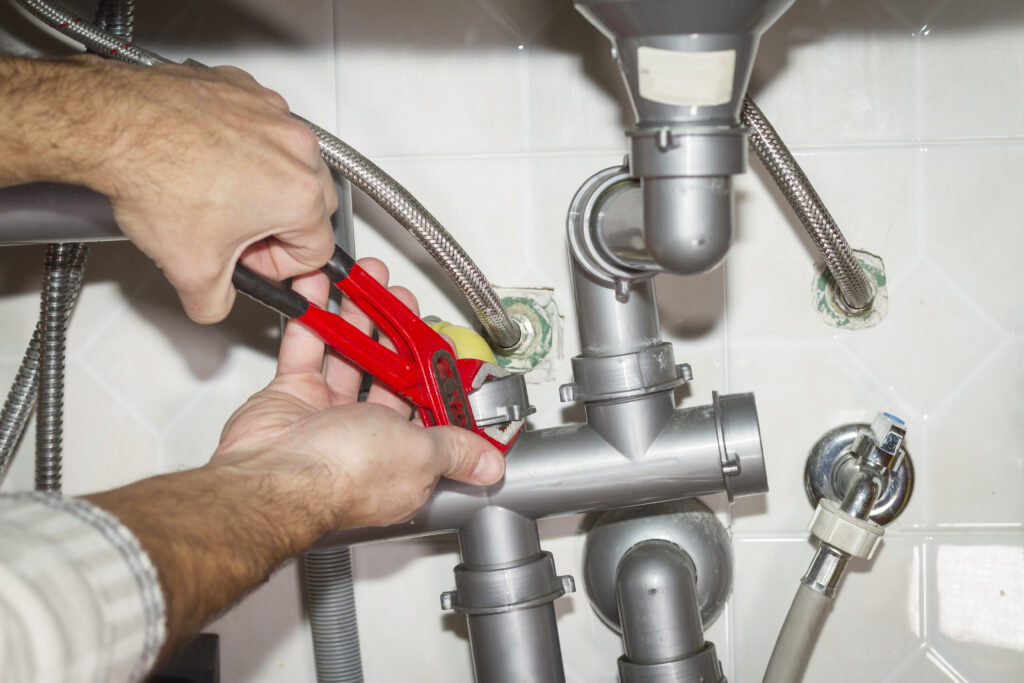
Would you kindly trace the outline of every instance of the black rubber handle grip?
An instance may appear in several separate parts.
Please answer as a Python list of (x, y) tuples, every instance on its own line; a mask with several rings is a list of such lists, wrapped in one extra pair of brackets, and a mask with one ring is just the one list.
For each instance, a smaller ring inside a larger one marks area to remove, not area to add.
[(309, 304), (308, 300), (300, 294), (291, 290), (284, 289), (278, 284), (267, 281), (246, 267), (237, 263), (231, 280), (238, 291), (269, 307), (290, 319), (300, 317), (308, 311)]
[(336, 245), (334, 253), (328, 263), (323, 266), (321, 270), (328, 275), (332, 282), (337, 283), (347, 278), (352, 268), (355, 264), (355, 259), (340, 247)]

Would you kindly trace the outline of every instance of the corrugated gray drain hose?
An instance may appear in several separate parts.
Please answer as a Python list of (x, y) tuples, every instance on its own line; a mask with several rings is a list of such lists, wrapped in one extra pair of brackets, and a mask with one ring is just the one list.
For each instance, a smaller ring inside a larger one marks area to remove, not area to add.
[(311, 626), (317, 679), (319, 683), (362, 683), (363, 677), (350, 548), (346, 546), (310, 550), (302, 556), (304, 591)]
[[(520, 341), (521, 331), (505, 309), (500, 299), (478, 267), (442, 225), (401, 185), (373, 163), (342, 141), (319, 127), (302, 119), (316, 134), (326, 164), (372, 198), (414, 236), (453, 280), (469, 303), (488, 336), (500, 347), (512, 348)], [(132, 64), (147, 66), (170, 62), (159, 55), (134, 45), (115, 35), (100, 29), (54, 3), (37, 0), (17, 0), (18, 4), (59, 32), (79, 42), (92, 51)]]

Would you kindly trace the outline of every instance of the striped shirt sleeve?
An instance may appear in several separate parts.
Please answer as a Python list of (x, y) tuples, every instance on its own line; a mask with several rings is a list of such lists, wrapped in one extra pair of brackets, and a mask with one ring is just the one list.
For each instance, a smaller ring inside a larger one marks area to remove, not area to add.
[(36, 493), (0, 495), (0, 681), (24, 683), (67, 681), (98, 682), (141, 681), (153, 666), (165, 638), (165, 604), (154, 567), (132, 533), (113, 516), (83, 500)]

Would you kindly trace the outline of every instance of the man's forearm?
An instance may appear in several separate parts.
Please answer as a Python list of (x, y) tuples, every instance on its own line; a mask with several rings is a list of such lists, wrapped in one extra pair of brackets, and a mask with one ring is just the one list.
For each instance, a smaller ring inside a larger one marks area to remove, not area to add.
[(117, 103), (109, 103), (105, 112), (101, 99), (103, 90), (96, 81), (96, 70), (85, 66), (81, 60), (46, 60), (0, 57), (0, 186), (36, 181), (52, 181), (86, 185), (104, 192), (101, 167), (116, 129)]
[(115, 490), (87, 496), (87, 500), (113, 514), (134, 533), (155, 566), (166, 601), (168, 639), (160, 653), (163, 658), (180, 648), (203, 624), (267, 578), (283, 562), (304, 549), (328, 530), (326, 521), (316, 517), (304, 503), (305, 492), (279, 476), (250, 472), (234, 467), (208, 465), (202, 468), (153, 477)]
[(172, 64), (143, 68), (91, 56), (52, 61), (0, 58), (0, 186), (35, 181), (53, 181), (85, 186), (109, 197), (116, 222), (127, 237), (157, 263), (181, 297), (187, 314), (198, 322), (217, 322), (227, 314), (233, 299), (231, 271), (238, 260), (265, 276), (279, 281), (318, 269), (334, 253), (330, 217), (337, 206), (337, 192), (311, 129), (291, 115), (282, 97), (258, 84), (249, 74), (231, 67), (204, 68)]

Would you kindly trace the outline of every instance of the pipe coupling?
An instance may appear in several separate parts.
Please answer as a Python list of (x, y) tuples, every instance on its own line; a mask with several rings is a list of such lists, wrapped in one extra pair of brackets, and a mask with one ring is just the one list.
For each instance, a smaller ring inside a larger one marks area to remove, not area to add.
[(525, 609), (552, 602), (561, 596), (575, 591), (575, 582), (572, 576), (556, 574), (553, 556), (545, 551), (523, 563), (511, 566), (483, 569), (460, 564), (454, 569), (456, 589), (441, 594), (441, 605), (443, 610), (453, 610), (457, 613), (471, 615), (495, 614), (520, 609)]
[(747, 129), (739, 126), (705, 126), (682, 125), (678, 126), (640, 127), (626, 133), (631, 143), (630, 170), (631, 176), (643, 179), (653, 178), (728, 176), (745, 172), (747, 167)]
[(768, 490), (767, 480), (756, 409), (752, 393), (724, 395), (713, 392), (713, 410), (718, 438), (719, 450), (726, 491), (731, 503), (735, 497), (762, 493)]
[(726, 680), (713, 643), (707, 642), (704, 649), (690, 657), (674, 661), (655, 664), (636, 664), (629, 661), (623, 656), (618, 661), (619, 676), (621, 683), (666, 683), (685, 682), (722, 683)]
[(689, 364), (676, 364), (672, 344), (665, 342), (633, 353), (599, 357), (579, 356), (572, 359), (573, 374), (577, 381), (560, 386), (559, 393), (562, 402), (604, 402), (625, 400), (653, 393), (671, 390), (693, 379)]

